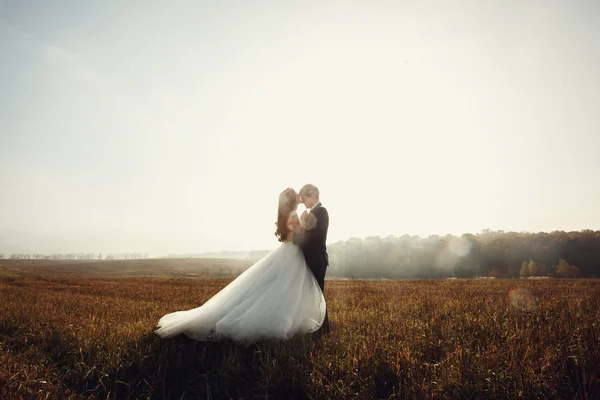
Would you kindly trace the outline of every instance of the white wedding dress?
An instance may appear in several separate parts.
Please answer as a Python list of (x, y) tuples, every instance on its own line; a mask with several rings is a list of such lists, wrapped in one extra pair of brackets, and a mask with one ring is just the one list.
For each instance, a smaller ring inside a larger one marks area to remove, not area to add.
[(306, 263), (302, 250), (297, 246), (288, 241), (250, 267), (200, 307), (184, 311), (178, 311), (165, 315), (159, 320), (156, 332), (160, 337), (167, 338), (183, 334), (192, 339), (201, 341), (219, 338), (229, 338), (239, 342), (252, 342), (262, 339), (288, 339), (297, 334), (314, 332), (322, 325), (325, 315), (326, 303), (322, 292)]

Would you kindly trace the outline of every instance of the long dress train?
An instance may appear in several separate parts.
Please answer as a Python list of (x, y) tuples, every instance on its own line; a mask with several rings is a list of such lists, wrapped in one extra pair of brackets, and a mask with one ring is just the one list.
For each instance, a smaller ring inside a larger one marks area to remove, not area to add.
[(159, 321), (156, 333), (163, 338), (184, 334), (192, 339), (201, 341), (222, 337), (230, 338), (238, 342), (251, 342), (266, 338), (288, 339), (297, 334), (314, 332), (322, 325), (325, 315), (326, 306), (324, 296), (313, 275), (307, 266), (301, 249), (290, 242), (285, 242), (281, 246), (250, 267), (205, 303), (197, 308), (184, 311), (177, 311), (163, 316)]

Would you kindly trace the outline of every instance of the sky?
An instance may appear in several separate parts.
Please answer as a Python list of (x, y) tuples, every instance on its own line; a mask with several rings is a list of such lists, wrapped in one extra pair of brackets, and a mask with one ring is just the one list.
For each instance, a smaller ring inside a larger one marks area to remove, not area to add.
[(279, 192), (289, 186), (299, 189), (305, 182), (317, 185), (330, 216), (329, 244), (354, 237), (478, 233), (484, 229), (531, 232), (561, 230), (600, 229), (600, 1), (511, 0), (499, 1), (194, 1), (133, 0), (129, 1), (0, 0), (0, 252), (147, 252), (151, 255), (227, 250), (264, 250), (278, 247), (274, 232)]

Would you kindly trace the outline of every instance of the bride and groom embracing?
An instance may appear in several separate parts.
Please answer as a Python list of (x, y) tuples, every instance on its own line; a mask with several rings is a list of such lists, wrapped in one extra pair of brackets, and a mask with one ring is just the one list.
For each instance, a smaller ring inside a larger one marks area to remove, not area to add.
[[(279, 196), (278, 215), (275, 234), (282, 245), (250, 267), (200, 307), (184, 311), (178, 311), (165, 315), (159, 320), (156, 332), (160, 337), (167, 338), (183, 334), (192, 339), (201, 341), (219, 338), (228, 338), (238, 342), (252, 342), (263, 339), (288, 339), (298, 334), (311, 333), (318, 337), (330, 331), (324, 295), (324, 280), (328, 263), (326, 243), (329, 220), (328, 211), (320, 204), (318, 187), (308, 183), (298, 193), (292, 188), (285, 189)], [(308, 209), (299, 217), (296, 211), (300, 202)]]

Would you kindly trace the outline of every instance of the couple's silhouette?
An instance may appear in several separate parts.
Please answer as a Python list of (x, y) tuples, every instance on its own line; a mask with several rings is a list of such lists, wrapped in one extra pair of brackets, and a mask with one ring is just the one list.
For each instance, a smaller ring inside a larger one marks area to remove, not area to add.
[[(318, 187), (308, 183), (298, 193), (292, 188), (285, 189), (279, 196), (277, 227), (275, 234), (282, 245), (250, 267), (200, 307), (183, 311), (177, 311), (163, 316), (159, 321), (156, 333), (164, 339), (182, 334), (199, 341), (220, 338), (229, 338), (235, 341), (249, 343), (264, 339), (288, 339), (298, 334), (311, 333), (317, 337), (330, 332), (324, 289), (325, 278), (328, 262), (326, 243), (329, 224), (329, 213), (321, 203)], [(307, 209), (300, 217), (296, 211), (298, 204), (303, 204)]]

